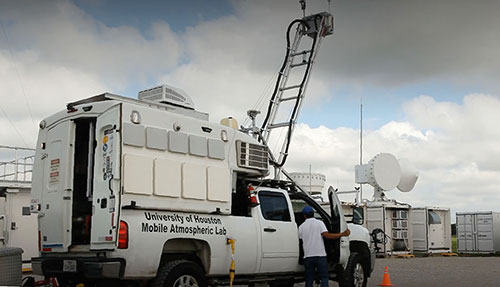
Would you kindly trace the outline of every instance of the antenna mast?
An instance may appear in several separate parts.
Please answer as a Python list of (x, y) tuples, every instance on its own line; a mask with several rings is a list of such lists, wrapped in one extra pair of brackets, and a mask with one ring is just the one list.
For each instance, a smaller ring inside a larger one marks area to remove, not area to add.
[[(361, 96), (360, 113), (360, 163), (358, 164), (362, 165), (363, 163), (362, 159), (363, 159), (363, 117), (363, 107), (362, 98)], [(359, 198), (359, 202), (362, 202), (363, 196), (362, 184), (360, 184), (359, 191), (360, 195)]]
[[(281, 149), (276, 151), (276, 157), (270, 150), (270, 162), (275, 168), (275, 178), (279, 179), (279, 175), (286, 161), (293, 131), (299, 114), (310, 78), (312, 68), (314, 64), (322, 39), (327, 36), (333, 34), (333, 17), (330, 13), (326, 12), (305, 16), (305, 1), (301, 0), (300, 2), (304, 17), (293, 21), (289, 25), (287, 31), (287, 48), (285, 58), (279, 73), (277, 81), (275, 85), (273, 94), (270, 100), (266, 115), (261, 127), (261, 131), (259, 138), (262, 143), (269, 146), (271, 144), (278, 146), (281, 144)], [(298, 50), (303, 36), (307, 36), (311, 40), (310, 47), (303, 50)], [(291, 84), (287, 84), (291, 74), (299, 75), (292, 79), (301, 79), (299, 83)], [(294, 39), (290, 41), (290, 32), (295, 25), (296, 31)], [(281, 129), (281, 134), (286, 131), (284, 138), (277, 133), (272, 132), (276, 129)], [(286, 109), (278, 110), (283, 102), (287, 102)], [(270, 134), (276, 134), (271, 141)]]

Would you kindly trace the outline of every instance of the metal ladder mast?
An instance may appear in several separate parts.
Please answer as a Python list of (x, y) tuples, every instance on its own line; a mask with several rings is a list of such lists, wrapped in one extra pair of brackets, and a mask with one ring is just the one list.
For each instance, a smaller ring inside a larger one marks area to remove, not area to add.
[[(274, 176), (278, 176), (288, 156), (288, 151), (293, 131), (296, 124), (299, 112), (301, 108), (312, 70), (322, 39), (326, 36), (333, 34), (333, 17), (328, 11), (308, 16), (292, 21), (288, 27), (287, 32), (287, 49), (284, 61), (279, 73), (272, 97), (271, 97), (266, 116), (261, 128), (260, 141), (268, 146), (271, 134), (274, 130), (287, 129), (286, 135), (282, 142), (280, 151), (277, 160), (270, 150), (270, 160), (276, 170)], [(291, 74), (296, 68), (305, 66), (300, 84), (287, 85)], [(308, 36), (311, 40), (311, 44), (310, 49), (299, 51), (299, 46), (303, 36)], [(280, 110), (281, 103), (289, 101), (294, 102), (293, 107), (287, 111)], [(290, 45), (290, 31), (294, 25), (297, 25), (295, 36)], [(289, 118), (285, 121), (276, 119), (279, 111), (281, 116), (286, 111)], [(298, 91), (294, 96), (286, 96), (285, 91)], [(296, 60), (297, 57), (302, 57), (301, 61)]]

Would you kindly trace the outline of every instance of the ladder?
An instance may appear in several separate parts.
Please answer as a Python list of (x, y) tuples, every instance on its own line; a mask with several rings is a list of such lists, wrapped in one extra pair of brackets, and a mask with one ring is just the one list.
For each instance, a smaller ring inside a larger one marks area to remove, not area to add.
[[(322, 39), (326, 36), (333, 34), (333, 17), (328, 11), (316, 14), (306, 16), (301, 19), (296, 19), (289, 24), (287, 31), (287, 49), (284, 61), (280, 70), (268, 108), (266, 116), (262, 124), (259, 138), (262, 143), (266, 145), (270, 145), (271, 134), (279, 134), (273, 130), (287, 131), (284, 139), (277, 138), (277, 147), (281, 142), (281, 148), (277, 158), (270, 152), (270, 161), (277, 170), (277, 175), (285, 163), (288, 155), (288, 151), (292, 135), (305, 94), (317, 53), (319, 49)], [(301, 41), (304, 36), (308, 36), (310, 43), (310, 47), (303, 50), (299, 49)], [(292, 74), (301, 78), (300, 82), (289, 84), (288, 81)], [(280, 110), (280, 105), (285, 102), (293, 103), (291, 108)], [(297, 26), (295, 36), (290, 44), (290, 31), (295, 25)], [(278, 114), (287, 116), (285, 120), (278, 118)]]

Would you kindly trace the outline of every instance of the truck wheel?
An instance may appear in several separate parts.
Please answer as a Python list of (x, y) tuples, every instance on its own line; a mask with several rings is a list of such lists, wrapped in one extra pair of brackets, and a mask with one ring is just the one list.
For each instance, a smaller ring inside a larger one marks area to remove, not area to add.
[(177, 260), (173, 261), (167, 262), (160, 267), (157, 274), (155, 278), (152, 282), (151, 286), (156, 287), (207, 287), (207, 281), (205, 278), (204, 273), (201, 267), (197, 264), (191, 261), (185, 260)]
[(348, 263), (345, 270), (340, 282), (340, 286), (345, 287), (367, 287), (367, 278), (361, 254), (354, 252), (352, 252), (349, 258)]

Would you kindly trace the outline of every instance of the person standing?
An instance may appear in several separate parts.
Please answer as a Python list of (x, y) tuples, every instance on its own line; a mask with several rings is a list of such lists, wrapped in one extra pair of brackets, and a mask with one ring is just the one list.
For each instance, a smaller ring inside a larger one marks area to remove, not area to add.
[(337, 239), (341, 237), (350, 235), (350, 230), (348, 229), (341, 233), (330, 233), (323, 222), (314, 218), (314, 212), (313, 208), (309, 206), (305, 206), (302, 211), (305, 218), (305, 220), (299, 227), (299, 237), (303, 242), (305, 275), (306, 287), (312, 287), (314, 279), (315, 271), (317, 268), (321, 282), (321, 287), (328, 287), (328, 263), (323, 238), (330, 239)]

